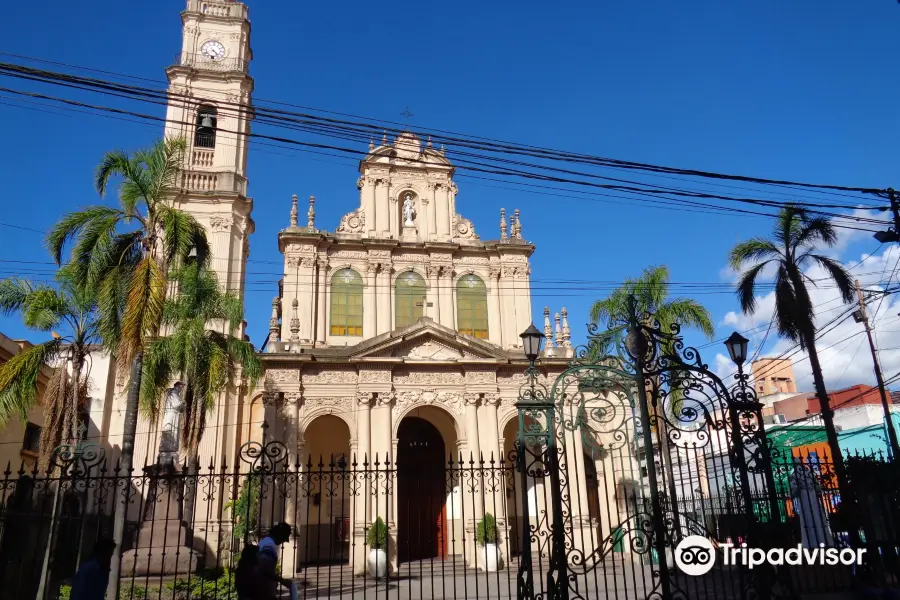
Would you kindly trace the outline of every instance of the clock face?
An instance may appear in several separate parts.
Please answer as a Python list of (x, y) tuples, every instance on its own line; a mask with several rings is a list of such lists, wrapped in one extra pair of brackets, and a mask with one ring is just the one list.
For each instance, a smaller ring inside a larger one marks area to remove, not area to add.
[(226, 53), (226, 49), (222, 43), (216, 40), (210, 40), (201, 45), (201, 53), (206, 57), (212, 60), (220, 60), (224, 58)]

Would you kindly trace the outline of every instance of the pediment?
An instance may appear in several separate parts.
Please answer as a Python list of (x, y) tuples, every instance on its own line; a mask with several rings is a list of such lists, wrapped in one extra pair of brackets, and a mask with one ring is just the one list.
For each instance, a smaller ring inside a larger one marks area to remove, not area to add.
[(452, 362), (476, 359), (493, 359), (505, 361), (509, 359), (507, 353), (492, 344), (464, 336), (429, 319), (422, 319), (416, 324), (361, 344), (352, 354), (352, 358), (402, 358), (409, 362), (422, 361), (441, 361)]

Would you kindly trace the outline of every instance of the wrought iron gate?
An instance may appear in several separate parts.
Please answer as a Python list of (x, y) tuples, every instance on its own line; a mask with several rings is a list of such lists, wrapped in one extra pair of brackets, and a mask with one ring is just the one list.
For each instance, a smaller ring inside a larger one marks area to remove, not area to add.
[(772, 573), (763, 569), (715, 568), (701, 578), (684, 575), (674, 564), (677, 545), (688, 536), (764, 548), (778, 542), (779, 511), (759, 401), (741, 371), (732, 390), (704, 365), (697, 350), (685, 347), (676, 324), (664, 332), (652, 315), (637, 315), (632, 297), (628, 318), (611, 324), (608, 332), (591, 327), (587, 346), (579, 349), (571, 365), (548, 389), (538, 382), (538, 369), (533, 366), (520, 394), (518, 439), (515, 460), (523, 480), (521, 504), (524, 513), (522, 537), (532, 542), (524, 544), (518, 579), (518, 597), (566, 600), (570, 598), (629, 597), (670, 599), (705, 597), (769, 597), (775, 589), (787, 593), (788, 584), (777, 585)]

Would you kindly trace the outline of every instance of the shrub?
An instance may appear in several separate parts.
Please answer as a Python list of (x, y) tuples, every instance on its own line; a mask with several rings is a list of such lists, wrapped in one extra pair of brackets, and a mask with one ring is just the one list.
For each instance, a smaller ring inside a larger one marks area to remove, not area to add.
[(497, 540), (497, 527), (495, 517), (490, 513), (486, 513), (483, 519), (477, 524), (476, 533), (476, 541), (480, 546), (484, 546), (487, 544), (495, 544)]
[(233, 573), (227, 569), (211, 569), (198, 576), (176, 581), (165, 586), (173, 593), (174, 600), (232, 600), (238, 600), (237, 591), (234, 586)]
[(369, 529), (366, 536), (366, 542), (369, 547), (373, 549), (384, 549), (387, 541), (387, 528), (381, 517), (378, 517), (373, 525)]

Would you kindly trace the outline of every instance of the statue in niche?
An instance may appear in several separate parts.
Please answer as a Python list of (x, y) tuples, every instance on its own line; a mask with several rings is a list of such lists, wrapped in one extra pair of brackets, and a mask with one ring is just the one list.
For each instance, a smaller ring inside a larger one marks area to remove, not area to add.
[(404, 225), (410, 227), (414, 226), (414, 209), (413, 194), (408, 192), (405, 197), (403, 208), (405, 220)]
[(181, 420), (185, 407), (183, 395), (185, 385), (179, 381), (167, 392), (163, 417), (162, 430), (159, 447), (158, 462), (162, 465), (177, 465), (180, 446)]

